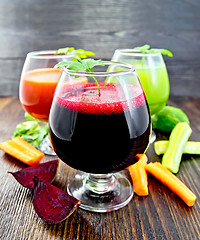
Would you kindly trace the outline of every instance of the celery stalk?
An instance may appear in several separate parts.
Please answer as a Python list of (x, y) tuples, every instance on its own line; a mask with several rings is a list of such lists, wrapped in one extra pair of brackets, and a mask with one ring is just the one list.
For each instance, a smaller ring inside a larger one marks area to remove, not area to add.
[[(183, 154), (200, 154), (200, 142), (188, 141), (185, 146), (183, 152)], [(168, 147), (169, 143), (169, 141), (167, 140), (160, 140), (162, 141), (158, 141), (154, 143), (154, 146), (155, 152), (157, 155), (164, 154), (166, 151)]]
[(192, 132), (192, 130), (189, 125), (188, 123), (184, 122), (179, 122), (172, 131), (171, 134), (169, 138), (169, 144), (167, 149), (162, 159), (162, 165), (163, 165), (168, 168), (171, 172), (176, 173), (178, 172), (180, 164), (183, 151), (188, 140)]

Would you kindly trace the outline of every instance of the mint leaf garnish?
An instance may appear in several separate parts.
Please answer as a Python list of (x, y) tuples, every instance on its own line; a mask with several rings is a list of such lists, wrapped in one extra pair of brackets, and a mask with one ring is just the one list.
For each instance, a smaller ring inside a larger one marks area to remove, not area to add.
[(133, 50), (135, 50), (139, 51), (144, 54), (157, 53), (161, 53), (162, 55), (166, 55), (170, 57), (174, 57), (173, 56), (172, 52), (166, 49), (150, 48), (150, 45), (146, 44), (144, 46), (133, 48)]
[[(79, 72), (93, 72), (93, 68), (96, 66), (104, 66), (104, 64), (101, 59), (97, 60), (91, 59), (85, 59), (81, 60), (81, 59), (74, 58), (70, 61), (64, 61), (59, 63), (54, 66), (54, 68), (61, 68), (66, 67), (67, 69)], [(94, 80), (97, 86), (99, 95), (100, 97), (100, 87), (98, 82), (96, 78), (94, 77), (92, 77)]]
[(69, 54), (73, 54), (77, 56), (77, 57), (81, 59), (86, 58), (89, 56), (94, 56), (95, 54), (91, 51), (87, 51), (83, 49), (76, 49), (73, 47), (68, 47), (64, 48), (61, 48), (56, 51), (55, 54), (65, 54), (65, 55)]

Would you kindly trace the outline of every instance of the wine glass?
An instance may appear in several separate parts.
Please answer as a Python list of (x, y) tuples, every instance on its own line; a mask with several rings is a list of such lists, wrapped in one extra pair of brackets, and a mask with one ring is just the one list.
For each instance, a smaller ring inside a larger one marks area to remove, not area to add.
[[(144, 53), (139, 53), (141, 52), (131, 49), (116, 49), (113, 56), (111, 61), (117, 61), (132, 64), (135, 68), (139, 77), (145, 93), (149, 107), (151, 116), (161, 110), (166, 104), (168, 100), (169, 96), (170, 88), (169, 79), (167, 71), (166, 66), (161, 53), (148, 53), (148, 50)], [(156, 136), (154, 132), (152, 134), (151, 142), (155, 141)]]
[[(137, 74), (132, 65), (104, 61), (105, 66), (99, 66), (94, 68), (94, 72), (80, 72), (69, 70), (65, 68), (58, 83), (50, 112), (49, 123), (49, 128), (50, 138), (54, 149), (58, 157), (64, 162), (75, 169), (80, 170), (67, 186), (68, 193), (82, 201), (81, 208), (95, 212), (106, 212), (118, 209), (126, 205), (131, 199), (133, 195), (132, 185), (121, 171), (137, 161), (137, 154), (143, 154), (146, 150), (149, 143), (151, 128), (149, 111), (145, 96)], [(88, 79), (88, 83), (76, 84), (75, 79), (85, 77)], [(100, 93), (96, 82), (97, 81), (100, 88)]]
[[(20, 101), (23, 107), (30, 115), (39, 120), (46, 122), (48, 122), (49, 114), (55, 90), (62, 71), (59, 69), (54, 69), (55, 64), (64, 60), (70, 60), (76, 56), (72, 55), (62, 55), (64, 54), (55, 55), (56, 50), (47, 50), (43, 51), (39, 51), (33, 52), (28, 53), (25, 61), (21, 75), (19, 91), (19, 95)], [(39, 147), (41, 151), (49, 155), (55, 155), (55, 152), (52, 150), (48, 135), (42, 142)]]

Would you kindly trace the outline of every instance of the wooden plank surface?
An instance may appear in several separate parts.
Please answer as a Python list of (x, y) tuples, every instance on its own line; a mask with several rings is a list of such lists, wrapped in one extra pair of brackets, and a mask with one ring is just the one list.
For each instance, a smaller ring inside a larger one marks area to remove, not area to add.
[[(77, 239), (98, 240), (102, 239), (109, 240), (130, 240), (135, 239), (140, 240), (159, 239), (157, 240), (169, 239), (198, 240), (200, 235), (200, 186), (199, 182), (200, 176), (200, 156), (196, 156), (184, 155), (179, 172), (177, 176), (196, 194), (197, 198), (195, 205), (191, 208), (186, 206), (184, 202), (170, 190), (153, 177), (149, 175), (149, 196), (145, 197), (140, 197), (135, 194), (130, 203), (122, 209), (109, 213), (92, 213), (79, 209), (75, 212), (66, 220), (56, 225), (46, 226), (34, 211), (32, 203), (32, 192), (19, 184), (7, 171), (16, 171), (26, 166), (0, 150), (0, 239), (13, 240), (47, 240), (68, 239), (73, 240)], [(16, 97), (0, 98), (0, 142), (7, 140), (11, 137), (13, 131), (16, 125), (24, 120), (24, 112), (17, 98)], [(182, 108), (188, 115), (190, 119), (193, 132), (191, 136), (191, 140), (200, 141), (200, 100), (193, 98), (176, 98), (170, 98), (169, 104)], [(66, 185), (74, 175), (75, 171), (60, 161), (59, 162), (59, 168), (55, 180), (53, 184), (63, 190), (66, 190)], [(160, 157), (157, 157), (151, 144), (147, 153), (149, 161), (161, 161)], [(157, 131), (157, 135), (159, 139), (166, 139), (168, 136)], [(56, 158), (46, 156), (42, 162)]]
[[(198, 50), (200, 49), (200, 0), (179, 0), (175, 1), (171, 0), (160, 1), (160, 0), (145, 1), (127, 0), (103, 0), (99, 1), (85, 0), (66, 1), (42, 0), (28, 0), (24, 1), (18, 0), (10, 0), (8, 5), (7, 0), (0, 0), (0, 96), (18, 95), (18, 88), (20, 75), (26, 55), (30, 51), (50, 49), (56, 49), (67, 46), (72, 46), (94, 51), (96, 54), (96, 58), (110, 59), (117, 48), (131, 48), (148, 43), (153, 47), (171, 49), (174, 54), (174, 58), (165, 58), (169, 71), (172, 88), (171, 93), (174, 97), (180, 95), (200, 97), (200, 55)], [(182, 85), (189, 85), (190, 87), (183, 89)]]

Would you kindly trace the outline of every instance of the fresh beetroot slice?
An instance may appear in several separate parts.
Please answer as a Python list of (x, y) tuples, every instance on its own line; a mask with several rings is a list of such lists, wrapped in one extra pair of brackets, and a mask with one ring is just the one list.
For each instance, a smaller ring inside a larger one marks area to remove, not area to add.
[(8, 172), (10, 173), (14, 176), (17, 181), (25, 187), (32, 189), (34, 188), (34, 184), (33, 177), (35, 176), (48, 182), (52, 182), (56, 174), (57, 169), (58, 165), (58, 159), (39, 164), (23, 169), (16, 172)]
[(55, 224), (60, 222), (64, 220), (72, 214), (81, 202), (60, 189), (45, 181), (34, 176), (33, 181), (35, 182), (33, 198), (33, 204), (36, 212), (41, 219), (47, 224)]

